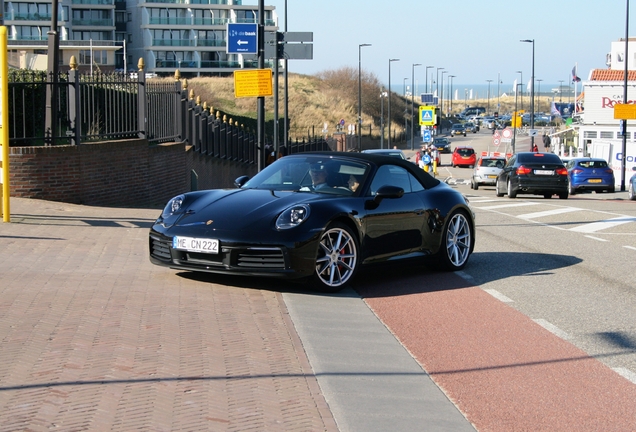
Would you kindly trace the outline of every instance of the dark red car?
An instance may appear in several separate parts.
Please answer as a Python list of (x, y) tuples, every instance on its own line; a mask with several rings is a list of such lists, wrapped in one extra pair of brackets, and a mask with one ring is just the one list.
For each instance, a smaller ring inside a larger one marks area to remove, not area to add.
[(473, 148), (468, 146), (456, 146), (452, 154), (452, 162), (451, 160), (452, 167), (461, 166), (467, 166), (473, 168), (476, 162), (476, 154)]

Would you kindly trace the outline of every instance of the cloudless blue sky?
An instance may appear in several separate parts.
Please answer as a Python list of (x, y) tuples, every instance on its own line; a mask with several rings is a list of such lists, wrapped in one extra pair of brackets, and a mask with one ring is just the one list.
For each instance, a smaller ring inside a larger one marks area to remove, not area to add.
[[(392, 90), (399, 92), (406, 77), (410, 83), (413, 63), (422, 63), (415, 69), (415, 80), (421, 89), (425, 80), (425, 66), (444, 67), (456, 85), (487, 84), (486, 80), (493, 80), (491, 85), (496, 86), (498, 72), (503, 82), (501, 91), (510, 91), (520, 69), (526, 85), (531, 76), (532, 64), (532, 43), (520, 43), (520, 39), (535, 39), (535, 78), (543, 80), (544, 86), (571, 82), (571, 70), (577, 63), (579, 76), (585, 81), (591, 69), (607, 68), (605, 61), (611, 42), (625, 37), (626, 0), (539, 0), (519, 2), (508, 0), (467, 1), (463, 0), (434, 1), (430, 0), (321, 0), (287, 0), (288, 18), (288, 31), (314, 32), (314, 60), (290, 60), (289, 72), (312, 74), (345, 66), (358, 68), (359, 44), (373, 44), (362, 48), (362, 70), (373, 73), (384, 83), (388, 83), (389, 58), (397, 58), (401, 61), (391, 63)], [(275, 5), (279, 18), (279, 28), (284, 30), (284, 0), (265, 0), (264, 5)], [(630, 4), (630, 17), (636, 13), (636, 1)], [(436, 69), (428, 69), (428, 81), (436, 73)], [(636, 34), (630, 18), (630, 35)], [(258, 4), (258, 0), (243, 0), (250, 3)]]

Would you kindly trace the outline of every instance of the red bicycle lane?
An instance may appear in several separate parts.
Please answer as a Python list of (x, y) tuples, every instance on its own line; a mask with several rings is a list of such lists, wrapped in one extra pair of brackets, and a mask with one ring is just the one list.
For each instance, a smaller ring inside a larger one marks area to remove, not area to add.
[(435, 290), (422, 288), (422, 276), (413, 275), (401, 276), (399, 287), (387, 295), (386, 282), (365, 281), (357, 290), (378, 317), (422, 366), (472, 424), (480, 431), (636, 431), (636, 386), (593, 357), (545, 329), (520, 312), (494, 298), (480, 288), (472, 286), (456, 274), (428, 273), (425, 282)]

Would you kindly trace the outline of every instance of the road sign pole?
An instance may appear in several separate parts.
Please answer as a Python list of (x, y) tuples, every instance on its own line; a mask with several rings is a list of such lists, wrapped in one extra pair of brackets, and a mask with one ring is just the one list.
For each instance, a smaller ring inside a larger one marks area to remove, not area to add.
[[(265, 145), (264, 141), (265, 131), (265, 97), (257, 97), (257, 150), (258, 160), (257, 167), (259, 172), (265, 167)], [(264, 0), (258, 0), (258, 15), (259, 19), (257, 40), (258, 52), (258, 69), (264, 69), (265, 62), (264, 47), (264, 18), (265, 14), (264, 9)]]

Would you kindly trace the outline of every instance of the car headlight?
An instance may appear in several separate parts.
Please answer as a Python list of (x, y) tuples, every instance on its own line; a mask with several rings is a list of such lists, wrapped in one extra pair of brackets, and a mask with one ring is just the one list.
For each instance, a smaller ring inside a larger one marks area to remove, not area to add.
[(303, 223), (306, 219), (307, 220), (310, 214), (310, 209), (308, 205), (300, 204), (302, 205), (296, 205), (287, 209), (280, 214), (276, 221), (276, 228), (280, 230), (288, 229), (296, 227)]
[(164, 217), (169, 216), (178, 212), (181, 208), (186, 197), (182, 194), (173, 198), (169, 201), (164, 209), (163, 213)]

